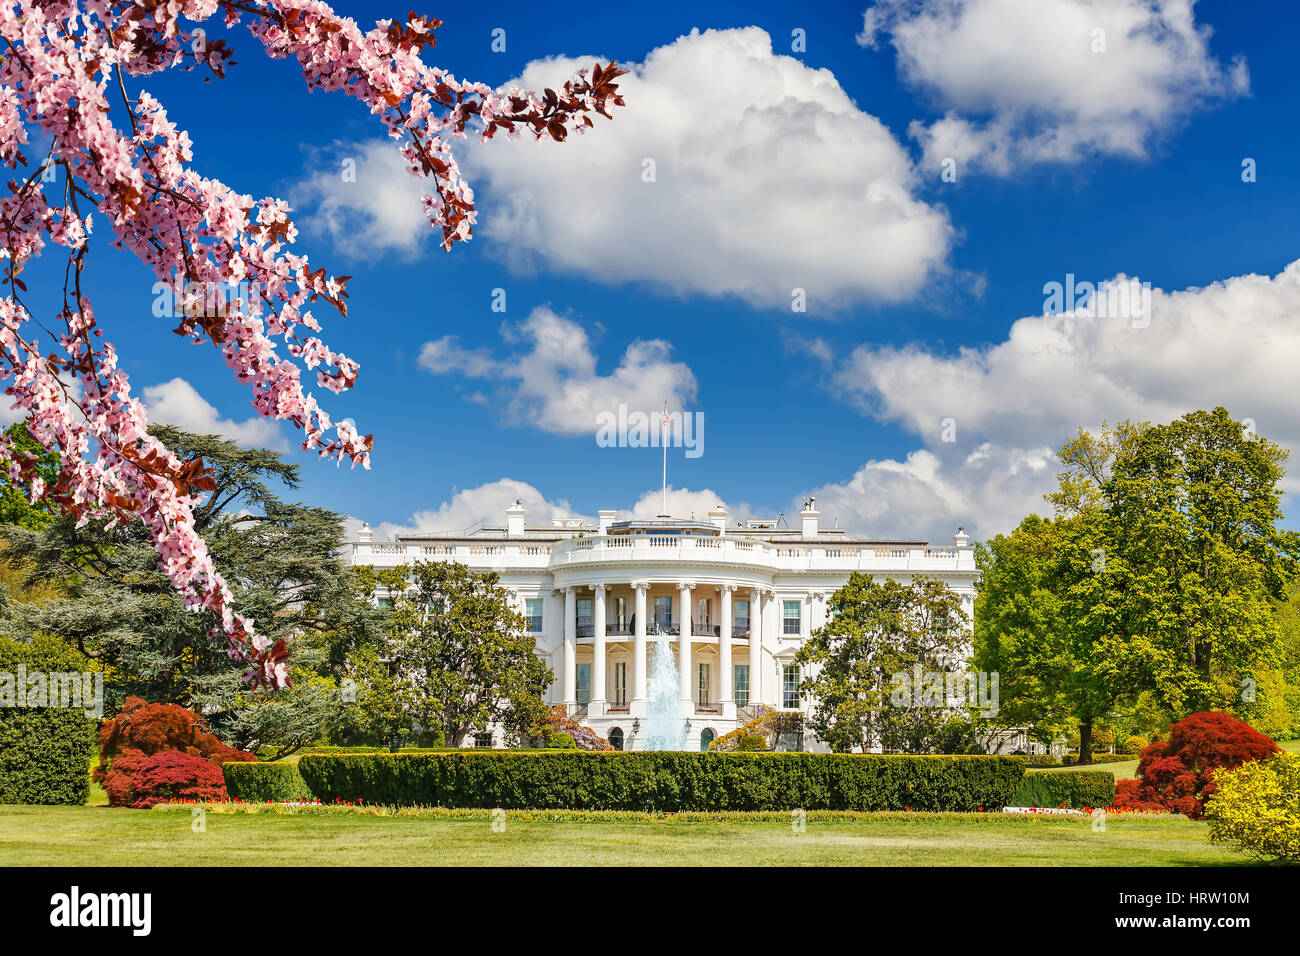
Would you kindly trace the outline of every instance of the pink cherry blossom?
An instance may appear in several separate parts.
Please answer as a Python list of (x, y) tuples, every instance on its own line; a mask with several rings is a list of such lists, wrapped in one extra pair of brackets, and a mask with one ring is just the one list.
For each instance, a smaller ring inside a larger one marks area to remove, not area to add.
[[(431, 185), (422, 205), (445, 250), (472, 237), (476, 216), (473, 191), (462, 177), (450, 144), (473, 128), (484, 141), (500, 131), (562, 141), (619, 105), (616, 64), (584, 70), (556, 91), (499, 90), (460, 80), (420, 59), (441, 21), (412, 15), (404, 22), (381, 20), (368, 32), (317, 0), (175, 0), (129, 3), (118, 0), (0, 0), (0, 163), (27, 176), (0, 196), (0, 259), (6, 295), (0, 299), (0, 376), (34, 438), (60, 458), (59, 478), (50, 486), (33, 474), (34, 463), (7, 441), (0, 441), (0, 463), (13, 481), (26, 481), (33, 501), (45, 499), (82, 524), (93, 520), (145, 522), (164, 571), (189, 608), (213, 613), (235, 659), (248, 662), (247, 679), (277, 688), (288, 684), (287, 648), (256, 635), (253, 621), (235, 612), (231, 594), (194, 527), (193, 508), (213, 486), (201, 460), (183, 461), (147, 434), (147, 417), (81, 286), (96, 212), (115, 246), (134, 252), (174, 293), (178, 334), (216, 349), (237, 380), (250, 386), (258, 414), (291, 423), (303, 433), (302, 448), (368, 468), (373, 439), (345, 420), (334, 423), (302, 383), (302, 370), (315, 371), (317, 385), (337, 395), (355, 383), (359, 365), (327, 345), (312, 306), (320, 302), (347, 316), (347, 280), (289, 250), (298, 236), (284, 200), (243, 195), (194, 169), (193, 143), (152, 94), (129, 87), (161, 70), (202, 68), (219, 79), (234, 61), (213, 20), (220, 13), (226, 29), (244, 28), (271, 58), (295, 58), (309, 89), (341, 93), (364, 102), (394, 139), (411, 172)], [(23, 300), (23, 267), (44, 250), (48, 241), (68, 251), (62, 308), (51, 321), (35, 322)], [(35, 127), (51, 145), (45, 155), (30, 155), (27, 129)]]

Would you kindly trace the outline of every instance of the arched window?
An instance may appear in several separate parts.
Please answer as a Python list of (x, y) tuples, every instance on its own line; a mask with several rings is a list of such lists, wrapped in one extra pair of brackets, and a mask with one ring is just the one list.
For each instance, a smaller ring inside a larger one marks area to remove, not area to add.
[(716, 737), (715, 731), (710, 728), (705, 728), (701, 734), (701, 751), (708, 751), (711, 744)]
[(608, 739), (610, 743), (616, 751), (623, 751), (624, 735), (622, 729), (618, 727), (615, 727), (610, 730)]

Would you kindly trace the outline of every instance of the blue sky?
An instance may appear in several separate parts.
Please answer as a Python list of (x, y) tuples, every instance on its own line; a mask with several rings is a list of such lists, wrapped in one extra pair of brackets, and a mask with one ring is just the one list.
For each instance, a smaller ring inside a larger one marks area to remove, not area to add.
[[(596, 446), (594, 414), (621, 399), (650, 411), (667, 396), (706, 419), (702, 457), (668, 456), (675, 510), (685, 514), (724, 500), (735, 514), (794, 512), (802, 495), (817, 493), (824, 519), (865, 535), (943, 538), (962, 524), (982, 536), (1008, 529), (1055, 480), (1050, 452), (1077, 428), (1120, 417), (1160, 419), (1221, 403), (1291, 449), (1300, 446), (1300, 425), (1290, 411), (1300, 276), (1281, 273), (1297, 257), (1297, 143), (1292, 9), (1244, 16), (1229, 3), (972, 0), (959, 4), (889, 2), (612, 5), (598, 16), (554, 15), (545, 4), (425, 10), (446, 20), (428, 61), (489, 84), (566, 75), (550, 58), (599, 56), (639, 65), (626, 84), (628, 106), (576, 144), (468, 143), (458, 149), (479, 199), (475, 240), (447, 254), (399, 208), (421, 188), (400, 175), (377, 123), (353, 100), (307, 92), (293, 63), (268, 61), (245, 33), (232, 34), (237, 63), (222, 82), (179, 73), (134, 84), (158, 96), (195, 143), (195, 167), (248, 194), (289, 196), (312, 262), (352, 276), (350, 318), (323, 313), (329, 343), (362, 363), (358, 387), (323, 404), (377, 436), (371, 471), (349, 471), (302, 454), (288, 426), (252, 423), (249, 397), (211, 350), (159, 332), (168, 321), (152, 317), (152, 279), (140, 264), (100, 243), (87, 276), (101, 322), (157, 415), (283, 448), (302, 463), (303, 497), (381, 527), (451, 530), (500, 515), (508, 500), (523, 495), (534, 519), (606, 508), (658, 511), (659, 451)], [(1044, 285), (1070, 274), (1096, 282), (1121, 274), (1152, 284), (1154, 305), (1146, 325), (1044, 316)], [(336, 170), (347, 157), (360, 163), (358, 183), (343, 183)], [(809, 311), (792, 313), (789, 288), (805, 287)], [(644, 156), (657, 160), (657, 181), (641, 181)], [(506, 313), (491, 311), (493, 289), (506, 290)], [(336, 5), (367, 24), (367, 4)], [(563, 356), (541, 356), (530, 328)], [(492, 52), (493, 29), (505, 29), (506, 52)], [(1244, 159), (1255, 160), (1255, 182), (1242, 181)], [(955, 161), (956, 182), (942, 179), (943, 160)]]

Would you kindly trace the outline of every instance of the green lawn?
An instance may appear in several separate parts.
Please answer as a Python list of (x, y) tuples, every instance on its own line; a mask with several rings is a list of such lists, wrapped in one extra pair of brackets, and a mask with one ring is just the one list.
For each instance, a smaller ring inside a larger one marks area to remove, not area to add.
[(789, 823), (742, 821), (683, 822), (670, 820), (598, 822), (507, 819), (505, 833), (493, 833), (487, 812), (465, 812), (445, 818), (207, 814), (205, 833), (192, 833), (189, 813), (97, 808), (0, 807), (0, 865), (722, 865), (1007, 865), (1012, 866), (1213, 865), (1245, 863), (1245, 858), (1208, 843), (1205, 824), (1181, 819), (1137, 817), (1107, 819), (1105, 832), (1094, 832), (1086, 820), (962, 815), (875, 814), (866, 819), (808, 820), (806, 833), (794, 834)]

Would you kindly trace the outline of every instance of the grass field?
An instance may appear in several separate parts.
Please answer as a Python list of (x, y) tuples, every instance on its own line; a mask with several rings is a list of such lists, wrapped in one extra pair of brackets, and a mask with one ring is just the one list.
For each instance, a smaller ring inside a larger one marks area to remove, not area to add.
[(644, 821), (523, 820), (507, 816), (505, 833), (493, 833), (487, 811), (468, 811), (442, 818), (346, 816), (207, 814), (205, 833), (192, 833), (190, 813), (99, 808), (0, 807), (0, 865), (168, 865), (420, 865), (821, 865), (1180, 866), (1242, 864), (1245, 858), (1209, 844), (1204, 823), (1175, 818), (1133, 817), (1108, 819), (1104, 832), (1094, 832), (1087, 821), (993, 815), (881, 813), (858, 819), (808, 822), (806, 832), (795, 834), (788, 822), (648, 820)]

